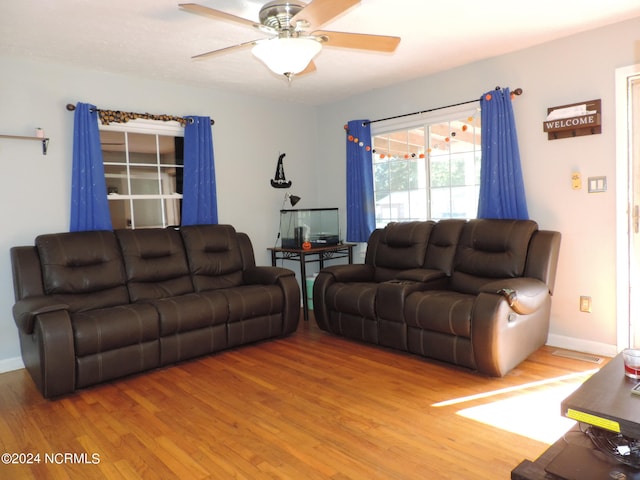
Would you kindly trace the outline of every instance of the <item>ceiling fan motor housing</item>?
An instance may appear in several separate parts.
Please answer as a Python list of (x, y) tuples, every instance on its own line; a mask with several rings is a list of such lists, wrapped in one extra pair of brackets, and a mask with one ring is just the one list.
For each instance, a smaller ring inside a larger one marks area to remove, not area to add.
[(296, 25), (290, 25), (290, 20), (307, 5), (299, 2), (294, 2), (279, 0), (275, 0), (264, 5), (259, 12), (259, 20), (261, 24), (274, 29), (280, 32), (295, 29)]

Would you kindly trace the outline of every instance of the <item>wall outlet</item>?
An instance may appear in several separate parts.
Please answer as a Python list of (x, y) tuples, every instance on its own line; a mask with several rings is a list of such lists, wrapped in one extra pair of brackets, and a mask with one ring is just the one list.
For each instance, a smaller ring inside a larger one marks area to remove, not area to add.
[(587, 313), (591, 313), (592, 309), (592, 304), (591, 297), (589, 296), (580, 296), (580, 311), (583, 312)]

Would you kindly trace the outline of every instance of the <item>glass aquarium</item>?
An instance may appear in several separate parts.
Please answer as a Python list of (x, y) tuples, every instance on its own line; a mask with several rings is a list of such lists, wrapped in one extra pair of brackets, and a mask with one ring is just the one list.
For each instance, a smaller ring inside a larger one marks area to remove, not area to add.
[(298, 209), (280, 210), (280, 230), (281, 244), (282, 248), (301, 248), (304, 242), (310, 242), (313, 248), (336, 245), (340, 243), (339, 222), (338, 208), (317, 208), (313, 209)]

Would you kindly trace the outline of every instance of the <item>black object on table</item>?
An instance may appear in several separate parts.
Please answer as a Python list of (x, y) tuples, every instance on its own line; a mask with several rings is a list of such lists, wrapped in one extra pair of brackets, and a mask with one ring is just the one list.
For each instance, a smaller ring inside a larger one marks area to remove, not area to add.
[(563, 437), (551, 446), (535, 461), (524, 460), (511, 473), (511, 480), (546, 480), (569, 479), (590, 480), (609, 479), (640, 480), (640, 469), (626, 465), (598, 449), (583, 430), (589, 428), (619, 437), (623, 444), (623, 436), (629, 439), (640, 439), (640, 396), (631, 393), (631, 389), (637, 382), (624, 375), (624, 363), (620, 353), (579, 387), (575, 392), (561, 402), (561, 414), (580, 422)]

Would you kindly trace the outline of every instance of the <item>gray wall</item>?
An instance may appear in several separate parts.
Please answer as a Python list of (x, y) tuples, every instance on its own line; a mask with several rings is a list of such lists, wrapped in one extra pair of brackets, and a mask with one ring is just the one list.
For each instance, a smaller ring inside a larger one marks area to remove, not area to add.
[[(338, 172), (339, 182), (318, 175), (320, 198), (337, 199), (344, 205), (344, 124), (349, 120), (361, 118), (375, 119), (442, 106), (480, 97), (481, 94), (498, 86), (524, 89), (524, 94), (515, 100), (514, 105), (529, 214), (544, 229), (559, 230), (563, 235), (556, 287), (553, 300), (550, 343), (600, 354), (616, 352), (616, 189), (627, 187), (616, 183), (615, 92), (614, 83), (615, 69), (640, 62), (640, 19), (636, 19), (468, 65), (445, 72), (387, 88), (368, 92), (339, 103), (321, 106), (318, 113), (319, 139), (323, 155), (323, 169)], [(542, 128), (548, 107), (602, 98), (602, 134), (575, 138), (549, 141)], [(607, 176), (608, 192), (599, 194), (587, 194), (586, 179), (590, 176)], [(592, 295), (593, 309), (591, 314), (578, 312), (579, 295)], [(578, 170), (583, 178), (583, 190), (571, 189), (571, 173)]]
[[(13, 295), (9, 257), (10, 246), (32, 243), (37, 234), (68, 230), (73, 114), (65, 110), (66, 103), (87, 102), (105, 108), (158, 113), (209, 115), (215, 119), (214, 135), (220, 223), (229, 223), (252, 237), (258, 264), (270, 264), (266, 248), (274, 244), (283, 192), (269, 187), (279, 153), (286, 152), (285, 173), (294, 183), (290, 192), (304, 197), (298, 208), (339, 207), (344, 228), (345, 183), (344, 168), (345, 143), (343, 125), (350, 119), (383, 117), (470, 100), (497, 86), (522, 87), (525, 93), (514, 102), (529, 211), (542, 228), (562, 231), (563, 241), (552, 314), (550, 343), (594, 352), (611, 351), (616, 342), (616, 202), (616, 186), (614, 69), (640, 62), (640, 18), (383, 89), (366, 92), (342, 102), (315, 107), (278, 102), (208, 89), (203, 89), (52, 64), (2, 57), (0, 83), (0, 134), (30, 135), (35, 127), (42, 127), (51, 140), (48, 156), (43, 156), (37, 142), (0, 139), (0, 160), (4, 168), (0, 200), (5, 228), (0, 239), (0, 280), (0, 371), (20, 367), (18, 336), (11, 314)], [(572, 139), (548, 141), (541, 127), (548, 107), (601, 98), (603, 134)], [(583, 177), (607, 175), (609, 192), (597, 195), (571, 190), (571, 173), (578, 169)], [(579, 295), (593, 296), (593, 314), (578, 312)], [(301, 130), (300, 119), (308, 126)]]
[[(51, 139), (48, 154), (43, 156), (39, 142), (0, 138), (0, 162), (3, 166), (0, 200), (4, 228), (0, 238), (0, 353), (0, 371), (21, 367), (17, 332), (12, 316), (13, 294), (9, 250), (13, 245), (32, 245), (36, 234), (68, 231), (73, 130), (73, 113), (66, 110), (66, 104), (82, 101), (107, 109), (182, 115), (209, 115), (216, 121), (213, 130), (220, 223), (228, 223), (249, 235), (254, 245), (257, 264), (270, 265), (267, 247), (273, 246), (278, 232), (279, 212), (285, 192), (271, 187), (269, 180), (274, 176), (279, 153), (286, 153), (284, 164), (287, 178), (293, 182), (290, 192), (303, 196), (298, 208), (316, 207), (316, 179), (308, 173), (317, 141), (314, 108), (296, 104), (290, 104), (218, 91), (115, 75), (64, 66), (0, 57), (0, 134), (33, 135), (35, 127), (42, 127)], [(301, 117), (310, 128), (299, 129)]]

